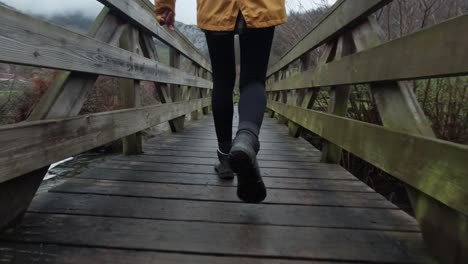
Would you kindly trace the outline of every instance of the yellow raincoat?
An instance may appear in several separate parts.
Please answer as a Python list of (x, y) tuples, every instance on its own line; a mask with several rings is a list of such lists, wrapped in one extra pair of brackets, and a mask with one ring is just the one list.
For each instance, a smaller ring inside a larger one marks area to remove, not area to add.
[[(239, 12), (240, 10), (245, 19), (248, 28), (262, 28), (274, 26), (287, 22), (287, 18), (285, 6), (285, 0), (197, 0), (197, 7), (198, 17), (197, 19), (198, 25), (201, 29), (215, 31), (230, 31), (234, 30)], [(175, 0), (156, 0), (155, 13), (156, 17), (160, 22), (162, 10), (169, 7), (175, 14)]]

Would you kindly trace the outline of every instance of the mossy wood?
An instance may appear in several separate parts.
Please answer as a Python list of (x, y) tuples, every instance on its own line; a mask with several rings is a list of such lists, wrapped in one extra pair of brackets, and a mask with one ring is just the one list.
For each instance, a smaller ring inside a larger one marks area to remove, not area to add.
[(138, 132), (192, 112), (197, 109), (205, 107), (211, 103), (211, 97), (184, 102), (179, 102), (96, 114), (62, 119), (56, 119), (23, 123), (0, 127), (1, 142), (2, 148), (0, 152), (0, 182), (4, 182), (15, 178), (23, 174), (72, 156)]
[(459, 34), (468, 28), (468, 15), (464, 15), (423, 30), (346, 57), (341, 60), (322, 65), (298, 75), (274, 83), (268, 86), (268, 91), (276, 91), (300, 89), (312, 87), (323, 87), (337, 85), (356, 84), (398, 80), (419, 79), (433, 77), (451, 76), (468, 74), (468, 48), (468, 34)]
[(468, 146), (448, 142), (431, 138), (403, 133), (383, 127), (298, 107), (277, 102), (269, 101), (268, 107), (313, 132), (360, 157), (417, 189), (464, 214), (468, 214), (468, 204), (464, 201), (468, 200), (468, 164), (465, 159), (468, 155)]
[(369, 15), (389, 3), (391, 0), (355, 0), (351, 1), (345, 0), (339, 0), (331, 9), (331, 11), (323, 17), (311, 31), (288, 52), (269, 68), (267, 76), (269, 76), (282, 69), (299, 58), (305, 53), (324, 44), (335, 37), (339, 35), (350, 26), (364, 19)]

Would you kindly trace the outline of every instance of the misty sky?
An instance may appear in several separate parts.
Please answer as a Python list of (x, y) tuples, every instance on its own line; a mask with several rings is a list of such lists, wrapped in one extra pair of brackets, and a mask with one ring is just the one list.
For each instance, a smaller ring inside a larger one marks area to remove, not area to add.
[[(3, 2), (20, 10), (27, 13), (31, 13), (37, 15), (45, 15), (45, 16), (57, 14), (66, 14), (70, 13), (81, 12), (90, 17), (96, 17), (103, 6), (98, 1), (94, 0), (65, 1), (63, 0), (0, 0), (0, 2)], [(176, 12), (177, 14), (177, 20), (187, 24), (196, 24), (196, 0), (178, 0)], [(321, 2), (321, 0), (286, 0), (287, 4), (288, 10), (301, 10), (313, 8), (316, 4)], [(329, 4), (333, 3), (337, 0), (328, 0)]]

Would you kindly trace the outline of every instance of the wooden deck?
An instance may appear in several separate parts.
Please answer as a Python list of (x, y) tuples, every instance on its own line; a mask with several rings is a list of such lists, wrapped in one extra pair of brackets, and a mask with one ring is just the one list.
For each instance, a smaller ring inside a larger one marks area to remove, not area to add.
[(262, 150), (258, 156), (268, 191), (268, 197), (264, 204), (256, 205), (241, 203), (235, 195), (236, 182), (218, 180), (213, 170), (215, 160), (216, 143), (212, 117), (188, 125), (184, 132), (152, 139), (144, 145), (145, 154), (137, 156), (117, 156), (93, 167), (77, 177), (35, 198), (21, 226), (14, 230), (9, 230), (0, 238), (0, 263), (253, 263), (429, 263), (418, 226), (413, 219), (337, 165), (319, 163), (320, 152), (304, 140), (287, 136), (287, 129), (271, 119), (266, 119), (261, 138)]

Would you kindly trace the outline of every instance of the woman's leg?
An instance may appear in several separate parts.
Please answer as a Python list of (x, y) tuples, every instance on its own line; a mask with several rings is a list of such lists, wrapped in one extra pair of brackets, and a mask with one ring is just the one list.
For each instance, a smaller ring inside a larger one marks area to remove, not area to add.
[(215, 124), (219, 147), (219, 150), (224, 153), (229, 153), (232, 141), (233, 100), (233, 91), (236, 77), (234, 45), (234, 33), (228, 32), (206, 32), (206, 37), (211, 60), (213, 75), (213, 84), (212, 103), (214, 120)]
[(262, 179), (260, 169), (256, 157), (260, 147), (258, 136), (260, 131), (266, 107), (265, 81), (272, 41), (274, 32), (274, 28), (266, 28), (262, 29), (248, 29), (240, 35), (241, 61), (241, 68), (239, 114), (240, 118), (239, 124), (239, 128), (232, 146), (229, 158), (231, 166), (237, 174), (238, 183), (237, 190), (237, 194), (240, 199), (249, 203), (258, 203), (262, 201), (266, 198), (267, 194), (266, 188)]
[(258, 136), (263, 120), (267, 102), (265, 88), (266, 76), (270, 54), (274, 32), (274, 27), (269, 28), (255, 29), (247, 29), (244, 33), (240, 35), (241, 62), (240, 87), (239, 117), (240, 117), (239, 129), (245, 129), (249, 130)]

